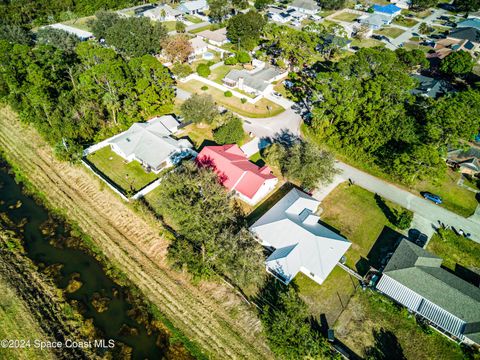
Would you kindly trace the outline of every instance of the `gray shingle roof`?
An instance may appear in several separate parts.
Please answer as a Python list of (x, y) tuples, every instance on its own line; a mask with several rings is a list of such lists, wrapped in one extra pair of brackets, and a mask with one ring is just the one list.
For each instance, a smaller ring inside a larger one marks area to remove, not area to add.
[(304, 9), (312, 11), (318, 11), (321, 9), (320, 8), (316, 2), (317, 1), (311, 0), (294, 0), (289, 6), (291, 7)]
[(459, 39), (468, 40), (475, 43), (480, 43), (480, 30), (475, 28), (469, 27), (465, 27), (463, 28), (459, 28), (450, 32), (448, 36), (452, 38)]
[(434, 98), (452, 91), (452, 86), (446, 81), (442, 79), (437, 79), (421, 75), (414, 74), (410, 76), (419, 81), (419, 85), (416, 89), (412, 90), (412, 94), (419, 94), (426, 95), (430, 97)]
[(244, 70), (232, 70), (226, 75), (224, 79), (230, 80), (236, 82), (241, 78), (245, 79), (244, 80), (244, 84), (250, 87), (259, 91), (264, 91), (272, 80), (274, 78), (282, 73), (281, 71), (273, 67), (266, 67), (256, 72), (251, 72)]

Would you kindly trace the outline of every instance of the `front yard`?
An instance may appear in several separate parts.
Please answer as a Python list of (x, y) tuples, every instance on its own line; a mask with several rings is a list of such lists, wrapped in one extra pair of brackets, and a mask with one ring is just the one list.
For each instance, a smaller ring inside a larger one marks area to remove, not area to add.
[(405, 27), (412, 27), (419, 23), (415, 20), (410, 18), (404, 17), (399, 19), (398, 18), (394, 19), (393, 24), (394, 24)]
[(146, 173), (142, 166), (136, 160), (126, 164), (125, 160), (115, 153), (107, 146), (87, 156), (87, 160), (91, 163), (110, 180), (127, 193), (130, 192), (136, 192), (158, 178), (157, 174), (151, 173)]
[(346, 22), (352, 22), (356, 20), (359, 16), (358, 14), (350, 13), (345, 11), (332, 17), (331, 19)]
[(201, 94), (205, 92), (211, 95), (218, 104), (230, 110), (243, 116), (254, 118), (272, 117), (281, 113), (286, 110), (279, 105), (278, 105), (267, 99), (262, 99), (253, 104), (247, 102), (242, 103), (241, 99), (234, 96), (230, 97), (225, 97), (224, 92), (209, 85), (207, 90), (204, 91), (200, 89), (206, 84), (196, 80), (192, 80), (185, 83), (179, 82), (178, 87), (189, 92)]
[(404, 30), (398, 28), (392, 27), (385, 27), (378, 30), (374, 31), (375, 34), (382, 35), (386, 36), (390, 38), (396, 38), (405, 32), (404, 31)]

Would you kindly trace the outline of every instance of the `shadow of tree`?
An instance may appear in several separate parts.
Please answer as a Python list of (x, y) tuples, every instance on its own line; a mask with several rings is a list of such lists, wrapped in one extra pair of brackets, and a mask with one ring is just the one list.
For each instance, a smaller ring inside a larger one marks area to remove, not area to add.
[(375, 342), (374, 346), (368, 347), (365, 352), (367, 359), (382, 360), (406, 360), (403, 350), (397, 338), (393, 332), (385, 330), (383, 328), (378, 331), (373, 329), (373, 334)]
[(382, 211), (390, 223), (395, 224), (396, 222), (396, 216), (392, 210), (390, 208), (383, 199), (382, 197), (375, 193), (374, 198), (376, 202), (376, 203)]

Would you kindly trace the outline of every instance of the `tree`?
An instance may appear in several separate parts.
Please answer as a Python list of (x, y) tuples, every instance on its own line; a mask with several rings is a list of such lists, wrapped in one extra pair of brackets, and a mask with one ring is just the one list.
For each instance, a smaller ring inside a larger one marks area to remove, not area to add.
[(208, 64), (202, 63), (198, 65), (196, 70), (197, 70), (198, 75), (202, 76), (203, 77), (207, 78), (211, 73), (210, 66), (209, 68)]
[(163, 51), (168, 60), (173, 63), (175, 62), (179, 62), (183, 63), (187, 61), (189, 56), (193, 52), (193, 48), (187, 36), (182, 34), (178, 34), (180, 35), (168, 36), (162, 43)]
[(237, 59), (239, 63), (244, 64), (251, 62), (251, 58), (247, 51), (239, 51), (236, 55), (236, 59)]
[(224, 62), (225, 65), (236, 65), (238, 62), (237, 58), (235, 57), (237, 56), (231, 56), (227, 58), (226, 58)]
[(419, 27), (419, 33), (422, 34), (429, 34), (431, 31), (431, 29), (427, 24), (422, 22)]
[(186, 25), (181, 21), (176, 21), (175, 25), (175, 29), (177, 33), (185, 33), (186, 27)]
[(263, 27), (266, 22), (262, 15), (255, 11), (251, 10), (245, 14), (241, 13), (230, 18), (227, 25), (227, 37), (232, 43), (237, 44), (242, 48), (248, 50), (252, 50), (258, 43)]
[(254, 5), (255, 8), (260, 11), (260, 10), (264, 10), (265, 8), (273, 3), (273, 0), (255, 0)]
[(172, 66), (171, 70), (174, 75), (178, 78), (184, 78), (189, 75), (193, 73), (193, 71), (191, 67), (187, 64), (176, 63)]
[(447, 75), (465, 75), (473, 71), (474, 61), (471, 55), (467, 52), (463, 50), (450, 53), (449, 55), (442, 59), (440, 66), (440, 71)]
[(243, 139), (245, 134), (243, 128), (243, 123), (240, 118), (235, 116), (231, 115), (226, 118), (224, 125), (223, 124), (214, 131), (214, 139), (216, 143), (221, 144), (231, 144), (235, 143), (239, 144)]
[(32, 33), (23, 27), (14, 25), (2, 24), (0, 21), (0, 40), (5, 40), (10, 43), (14, 44), (31, 45), (33, 38)]
[(317, 332), (312, 327), (309, 320), (310, 317), (307, 306), (300, 298), (292, 286), (283, 289), (271, 296), (263, 307), (260, 317), (265, 331), (270, 348), (279, 359), (306, 359), (335, 358), (329, 351), (329, 347), (323, 337)]
[(107, 36), (108, 30), (116, 24), (120, 18), (118, 14), (114, 12), (100, 11), (95, 14), (95, 19), (89, 21), (89, 25), (91, 28), (93, 33), (97, 39), (105, 39)]
[(412, 0), (412, 5), (410, 6), (416, 10), (424, 10), (428, 8), (432, 8), (436, 6), (439, 2), (439, 0)]
[(51, 28), (42, 28), (37, 31), (36, 35), (36, 39), (38, 43), (47, 45), (47, 44), (57, 48), (69, 54), (74, 54), (76, 46), (78, 45), (80, 41), (79, 38), (62, 30)]
[(189, 121), (196, 123), (203, 123), (208, 124), (212, 123), (218, 114), (218, 111), (214, 101), (211, 95), (207, 94), (193, 94), (190, 98), (185, 101), (181, 106), (181, 112), (184, 117)]
[(209, 6), (209, 17), (215, 22), (220, 22), (226, 18), (226, 17), (230, 12), (232, 8), (232, 7), (231, 3), (227, 0), (208, 0), (207, 2)]
[(472, 12), (480, 10), (480, 0), (454, 0), (454, 5), (457, 9), (459, 11)]
[(329, 10), (335, 10), (345, 8), (346, 2), (346, 0), (320, 0), (319, 3), (322, 9)]
[(332, 154), (324, 150), (320, 149), (314, 144), (300, 140), (295, 140), (292, 144), (285, 142), (275, 142), (265, 150), (265, 156), (268, 163), (280, 169), (282, 175), (303, 187), (309, 189), (313, 189), (320, 184), (326, 184), (330, 183), (337, 172), (334, 167), (334, 158)]
[(397, 48), (395, 52), (399, 60), (404, 64), (412, 71), (415, 67), (419, 67), (421, 69), (429, 69), (430, 64), (426, 57), (424, 52), (418, 49), (414, 49), (409, 51), (404, 48)]

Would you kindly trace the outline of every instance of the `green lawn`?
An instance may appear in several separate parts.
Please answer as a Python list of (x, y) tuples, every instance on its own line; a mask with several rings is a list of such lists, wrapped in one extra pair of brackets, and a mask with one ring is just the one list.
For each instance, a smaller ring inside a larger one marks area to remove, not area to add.
[(419, 23), (417, 21), (413, 19), (404, 17), (403, 19), (399, 20), (394, 19), (393, 24), (395, 24), (401, 26), (408, 27), (412, 27)]
[[(358, 290), (352, 298), (334, 326), (336, 337), (362, 358), (379, 359), (417, 359), (458, 360), (467, 358), (457, 344), (432, 329), (423, 327), (418, 324), (413, 316), (404, 309), (396, 305), (386, 297), (370, 290)], [(386, 355), (372, 355), (380, 353)]]
[(415, 17), (418, 18), (423, 19), (427, 17), (432, 14), (432, 10), (429, 9), (422, 11), (417, 12), (405, 9), (403, 9), (401, 13), (403, 15), (411, 14)]
[(385, 47), (385, 43), (381, 41), (375, 39), (369, 38), (365, 39), (361, 39), (363, 40), (355, 39), (353, 40), (351, 44), (351, 46), (356, 46), (360, 48), (367, 48), (379, 46), (381, 47)]
[(192, 34), (196, 34), (203, 31), (211, 29), (212, 25), (210, 24), (211, 25), (206, 25), (206, 26), (195, 29), (188, 31), (188, 32)]
[(429, 48), (431, 47), (420, 45), (417, 40), (417, 42), (411, 41), (407, 41), (409, 42), (405, 42), (403, 47), (408, 50), (418, 49), (421, 50), (426, 53), (433, 48)]
[(359, 15), (347, 12), (343, 12), (331, 18), (332, 19), (347, 22), (352, 22), (356, 20), (359, 16)]
[(322, 17), (327, 17), (335, 13), (337, 11), (335, 10), (323, 10), (319, 12), (319, 15)]
[(223, 84), (222, 80), (231, 70), (235, 69), (239, 69), (243, 68), (239, 65), (232, 66), (230, 65), (222, 65), (212, 70), (209, 79), (216, 82), (220, 84)]
[(401, 29), (392, 27), (385, 27), (375, 31), (374, 33), (377, 34), (386, 36), (390, 38), (396, 38), (405, 32)]
[(93, 16), (87, 16), (89, 17), (84, 17), (63, 22), (63, 24), (71, 26), (77, 28), (81, 30), (90, 31), (92, 30), (88, 23), (89, 23), (90, 20), (93, 20), (97, 17)]
[(161, 24), (165, 26), (168, 32), (176, 30), (176, 21), (165, 21)]
[[(248, 103), (249, 102), (242, 103), (240, 98), (234, 96), (230, 97), (225, 97), (224, 92), (216, 88), (209, 86), (206, 92), (213, 96), (214, 100), (220, 105), (230, 110), (246, 117), (259, 118), (271, 117), (279, 114), (285, 111), (284, 108), (267, 99), (262, 99), (254, 104)], [(204, 93), (201, 89), (205, 84), (196, 80), (192, 80), (185, 83), (178, 83), (178, 87), (183, 89), (192, 93)]]
[(131, 191), (135, 192), (139, 190), (159, 177), (153, 173), (146, 173), (138, 161), (132, 161), (126, 164), (125, 160), (115, 153), (107, 146), (87, 156), (87, 159), (99, 170), (107, 177), (126, 192)]
[(441, 232), (435, 234), (428, 243), (427, 250), (444, 259), (443, 265), (451, 270), (455, 270), (455, 265), (457, 264), (471, 269), (475, 268), (480, 271), (480, 244), (473, 241), (462, 236), (457, 235), (452, 231), (439, 230)]
[(213, 127), (209, 125), (190, 124), (181, 130), (176, 134), (178, 137), (182, 137), (187, 136), (195, 146), (198, 149), (206, 139), (207, 140), (213, 141)]
[(189, 15), (185, 15), (184, 18), (189, 21), (195, 24), (197, 23), (201, 23), (202, 21), (201, 19), (195, 16)]

